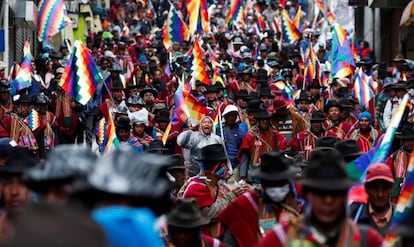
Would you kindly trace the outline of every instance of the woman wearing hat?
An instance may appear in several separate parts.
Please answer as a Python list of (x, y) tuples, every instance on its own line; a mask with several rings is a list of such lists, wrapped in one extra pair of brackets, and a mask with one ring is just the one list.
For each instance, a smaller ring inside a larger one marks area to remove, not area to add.
[(257, 189), (244, 194), (236, 199), (217, 216), (225, 229), (224, 241), (231, 246), (247, 247), (252, 246), (275, 224), (279, 222), (285, 224), (289, 223), (291, 219), (299, 216), (297, 209), (298, 207), (294, 191), (295, 190), (293, 180), (294, 177), (301, 169), (293, 165), (293, 161), (285, 156), (282, 152), (266, 152), (261, 158), (261, 163), (260, 168), (251, 172), (251, 175), (259, 179), (260, 185)]
[(395, 180), (395, 184), (400, 185), (393, 191), (393, 198), (398, 198), (400, 191), (402, 183), (406, 176), (411, 154), (414, 148), (414, 128), (405, 128), (400, 135), (397, 135), (397, 138), (400, 139), (401, 145), (400, 149), (396, 151), (391, 155), (387, 158), (387, 165), (392, 169)]
[(240, 67), (238, 72), (240, 76), (240, 79), (236, 80), (233, 81), (230, 85), (230, 91), (235, 95), (239, 93), (239, 90), (243, 89), (247, 90), (249, 94), (254, 91), (256, 91), (256, 83), (255, 78), (251, 77), (253, 76), (254, 68), (250, 65), (245, 65)]
[(375, 128), (373, 126), (373, 122), (371, 114), (366, 111), (358, 115), (358, 123), (351, 129), (349, 134), (345, 138), (350, 139), (357, 141), (360, 152), (367, 152), (373, 148), (377, 143), (379, 139), (383, 133)]
[(334, 132), (325, 130), (323, 123), (325, 120), (323, 113), (319, 111), (315, 111), (311, 116), (310, 121), (310, 127), (306, 130), (300, 132), (294, 136), (290, 142), (290, 147), (298, 152), (303, 155), (306, 160), (309, 160), (311, 150), (314, 150), (317, 140), (323, 137), (328, 136), (336, 136)]
[(274, 246), (278, 247), (287, 246), (339, 246), (343, 247), (348, 246), (352, 247), (356, 246), (377, 247), (382, 246), (383, 237), (371, 227), (361, 227), (354, 223), (352, 219), (347, 216), (347, 195), (350, 188), (358, 183), (348, 177), (344, 167), (343, 160), (337, 158), (340, 156), (337, 152), (328, 152), (320, 158), (310, 163), (305, 172), (304, 177), (297, 181), (303, 186), (303, 193), (307, 202), (303, 217), (293, 221), (286, 225), (282, 224), (276, 224), (272, 228), (260, 242), (257, 246)]
[(324, 107), (326, 102), (325, 98), (321, 96), (321, 88), (322, 88), (318, 80), (316, 79), (315, 78), (309, 86), (311, 103), (312, 104), (314, 109), (318, 111), (324, 111)]
[(395, 92), (395, 96), (388, 100), (385, 106), (383, 114), (383, 118), (384, 128), (386, 129), (390, 123), (391, 119), (401, 102), (403, 98), (407, 91), (406, 90), (406, 86), (404, 81), (399, 81), (399, 82), (392, 86), (392, 88)]
[(129, 143), (136, 143), (137, 146), (139, 142), (142, 147), (143, 147), (144, 151), (149, 149), (150, 147), (150, 143), (155, 140), (149, 135), (145, 132), (145, 130), (148, 125), (148, 113), (144, 110), (143, 110), (136, 112), (137, 113), (132, 116), (132, 138)]
[(34, 109), (38, 112), (45, 126), (44, 137), (44, 147), (47, 151), (48, 150), (57, 144), (57, 134), (59, 126), (56, 116), (51, 112), (47, 110), (51, 101), (50, 100), (48, 96), (47, 97), (44, 93), (40, 93), (36, 95), (34, 95), (34, 99), (33, 101), (34, 105)]

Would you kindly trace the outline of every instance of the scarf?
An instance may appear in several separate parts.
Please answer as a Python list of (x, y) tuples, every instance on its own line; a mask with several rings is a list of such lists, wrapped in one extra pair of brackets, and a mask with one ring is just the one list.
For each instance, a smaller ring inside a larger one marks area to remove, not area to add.
[[(308, 226), (304, 224), (303, 219), (301, 219), (291, 225), (288, 230), (287, 235), (287, 241), (284, 246), (290, 247), (309, 246), (328, 246), (326, 242), (326, 238), (322, 234), (317, 232), (312, 226)], [(339, 231), (339, 236), (335, 245), (336, 246), (356, 247), (360, 247), (361, 236), (358, 228), (356, 224), (350, 219), (345, 219), (341, 224)]]
[(63, 114), (65, 125), (65, 127), (69, 129), (70, 128), (72, 127), (72, 110), (70, 104), (71, 100), (71, 96), (68, 93), (64, 92), (59, 96), (57, 98), (55, 115), (58, 117), (59, 117), (62, 110), (63, 108)]
[(370, 127), (370, 135), (368, 138), (363, 136), (361, 133), (359, 128), (354, 130), (350, 135), (350, 139), (357, 141), (359, 148), (361, 152), (367, 152), (376, 144), (378, 136), (378, 132), (371, 126)]

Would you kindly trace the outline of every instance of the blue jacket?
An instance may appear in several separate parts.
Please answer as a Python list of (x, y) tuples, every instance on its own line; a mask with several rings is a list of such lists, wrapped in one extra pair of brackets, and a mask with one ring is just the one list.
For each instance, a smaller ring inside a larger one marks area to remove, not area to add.
[[(229, 126), (223, 125), (223, 132), (226, 149), (233, 168), (236, 168), (238, 165), (237, 158), (240, 146), (244, 137), (247, 133), (247, 130), (241, 127), (238, 124), (231, 128)], [(221, 136), (221, 132), (219, 127), (216, 131), (217, 135)]]

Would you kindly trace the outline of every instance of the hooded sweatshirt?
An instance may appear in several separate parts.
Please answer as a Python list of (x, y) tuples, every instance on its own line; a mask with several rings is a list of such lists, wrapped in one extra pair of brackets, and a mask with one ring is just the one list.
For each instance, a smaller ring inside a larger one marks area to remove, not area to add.
[(177, 140), (177, 144), (185, 149), (188, 149), (190, 152), (190, 159), (185, 161), (186, 169), (187, 176), (191, 177), (197, 175), (200, 170), (199, 162), (197, 160), (200, 156), (200, 149), (208, 145), (215, 144), (222, 144), (221, 138), (215, 134), (214, 122), (212, 118), (208, 116), (204, 116), (201, 120), (200, 123), (205, 119), (209, 119), (213, 123), (212, 132), (207, 135), (203, 131), (200, 125), (199, 131), (187, 130), (178, 135)]

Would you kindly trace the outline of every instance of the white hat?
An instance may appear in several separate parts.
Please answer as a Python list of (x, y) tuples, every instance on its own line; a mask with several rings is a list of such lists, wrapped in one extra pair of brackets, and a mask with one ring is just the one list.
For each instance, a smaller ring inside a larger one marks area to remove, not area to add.
[(238, 109), (237, 106), (233, 105), (227, 105), (225, 109), (222, 114), (222, 116), (224, 116), (228, 114), (229, 113), (234, 112), (238, 113)]
[(6, 68), (6, 64), (4, 62), (0, 61), (0, 70), (4, 70)]
[(133, 125), (138, 124), (144, 124), (146, 127), (148, 124), (148, 111), (143, 109), (142, 110), (132, 113), (131, 114), (131, 118)]
[(112, 51), (108, 50), (107, 49), (104, 53), (104, 57), (116, 58), (116, 57)]

